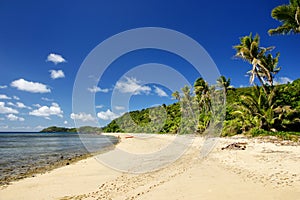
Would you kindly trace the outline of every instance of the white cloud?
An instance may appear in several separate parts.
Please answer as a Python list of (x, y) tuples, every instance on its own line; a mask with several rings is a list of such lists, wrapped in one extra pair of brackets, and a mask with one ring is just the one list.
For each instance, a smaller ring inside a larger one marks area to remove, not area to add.
[(7, 85), (0, 85), (0, 89), (4, 89), (7, 88)]
[(23, 104), (25, 103), (20, 102), (16, 102), (16, 104), (12, 103), (13, 102), (8, 102), (7, 105), (16, 107), (21, 108), (33, 109), (30, 107)]
[(152, 89), (148, 86), (145, 86), (141, 85), (141, 82), (134, 78), (125, 77), (126, 80), (117, 82), (115, 87), (119, 92), (124, 93), (132, 93), (133, 95), (137, 95), (142, 93), (149, 94), (151, 90)]
[(121, 117), (121, 114), (117, 114), (112, 112), (112, 111), (108, 109), (107, 111), (102, 111), (97, 113), (98, 118), (102, 119), (103, 120), (112, 120), (119, 117), (120, 115)]
[(37, 109), (30, 112), (29, 111), (29, 115), (37, 116), (42, 117), (48, 118), (49, 120), (49, 116), (54, 115), (58, 116), (59, 117), (63, 117), (63, 112), (60, 107), (57, 103), (52, 103), (52, 105), (48, 107), (49, 106), (43, 106)]
[(19, 100), (21, 99), (17, 96), (13, 96), (13, 99), (15, 100)]
[(0, 99), (11, 99), (11, 97), (8, 97), (8, 96), (4, 94), (0, 94)]
[(21, 108), (33, 109), (31, 107), (24, 105), (25, 104), (21, 102), (17, 102), (16, 105), (16, 107)]
[(34, 129), (41, 130), (47, 127), (39, 125), (35, 127), (34, 128)]
[(0, 129), (8, 129), (8, 125), (4, 125), (6, 126), (0, 126)]
[(156, 86), (154, 86), (155, 90), (154, 91), (158, 96), (163, 97), (168, 97), (167, 93), (163, 90), (160, 88)]
[(6, 114), (13, 113), (15, 114), (20, 113), (18, 111), (12, 108), (8, 107), (5, 106), (5, 102), (0, 102), (0, 113), (2, 114)]
[(33, 82), (22, 79), (20, 79), (13, 81), (11, 84), (11, 86), (17, 88), (18, 90), (25, 91), (33, 93), (48, 93), (52, 91), (45, 85), (41, 83), (37, 82)]
[(43, 107), (39, 104), (33, 104), (33, 106), (38, 108)]
[(98, 105), (94, 107), (98, 108), (99, 108), (99, 109), (104, 107), (104, 105)]
[(109, 89), (106, 88), (104, 89), (101, 88), (96, 86), (91, 87), (93, 88), (88, 88), (88, 92), (89, 91), (93, 93), (101, 92), (105, 93), (109, 92)]
[(13, 103), (11, 102), (8, 102), (7, 105), (12, 106), (17, 106)]
[(9, 114), (5, 116), (7, 117), (7, 119), (11, 121), (24, 121), (25, 119), (21, 117), (19, 117), (13, 114)]
[(95, 119), (91, 114), (81, 113), (75, 114), (77, 113), (71, 113), (70, 118), (74, 120), (79, 120), (84, 122), (89, 121), (95, 121)]
[(61, 70), (49, 70), (49, 71), (51, 74), (50, 75), (52, 79), (64, 78), (65, 76), (64, 72)]
[(5, 118), (1, 117), (0, 120), (1, 121), (5, 120)]
[(46, 61), (53, 62), (56, 66), (56, 64), (66, 62), (66, 61), (61, 55), (53, 53), (50, 53), (48, 56)]
[(274, 79), (276, 80), (274, 81), (276, 85), (277, 84), (287, 84), (288, 82), (292, 83), (293, 81), (293, 80), (287, 77), (279, 77)]
[(118, 110), (124, 110), (126, 108), (123, 106), (115, 106), (115, 109)]
[(69, 123), (66, 121), (64, 121), (65, 126), (67, 124)]
[(54, 99), (50, 99), (45, 97), (40, 98), (45, 101), (49, 101), (50, 102), (54, 101)]

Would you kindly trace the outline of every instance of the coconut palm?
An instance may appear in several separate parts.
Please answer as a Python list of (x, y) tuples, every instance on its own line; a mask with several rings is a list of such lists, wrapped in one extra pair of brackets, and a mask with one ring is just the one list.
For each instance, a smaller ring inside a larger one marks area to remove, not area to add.
[(208, 83), (202, 78), (198, 78), (194, 83), (194, 91), (196, 96), (196, 100), (198, 101), (200, 107), (203, 109), (209, 110), (210, 108), (210, 91)]
[(253, 90), (251, 95), (242, 95), (240, 102), (236, 104), (236, 111), (233, 112), (233, 114), (238, 116), (242, 119), (243, 123), (243, 129), (248, 130), (255, 127), (258, 128), (270, 131), (270, 130), (275, 131), (279, 128), (286, 128), (284, 124), (291, 124), (295, 119), (291, 120), (289, 119), (292, 114), (297, 111), (289, 106), (280, 106), (276, 105), (276, 99), (275, 99), (277, 92), (276, 88), (271, 89), (269, 95), (267, 95), (263, 92), (261, 90), (258, 86), (254, 86)]
[(180, 93), (178, 91), (174, 91), (176, 92), (172, 93), (172, 97), (177, 100), (180, 101), (181, 97), (180, 98)]
[(231, 88), (230, 84), (231, 82), (230, 78), (226, 79), (226, 77), (224, 76), (220, 76), (217, 80), (217, 85), (222, 88), (224, 89), (225, 96), (226, 94), (227, 96), (227, 92), (229, 88)]
[(265, 83), (266, 83), (271, 86), (273, 86), (274, 80), (274, 76), (280, 71), (281, 67), (278, 67), (278, 63), (279, 55), (281, 54), (277, 53), (275, 58), (271, 55), (273, 54), (269, 54), (265, 56), (263, 56), (262, 60), (261, 58), (261, 62), (264, 67), (265, 68), (260, 68), (259, 74), (260, 73)]
[(271, 15), (273, 18), (283, 23), (282, 24), (282, 25), (274, 29), (271, 29), (267, 32), (271, 35), (278, 34), (288, 34), (292, 33), (299, 34), (300, 32), (300, 0), (290, 0), (290, 4), (288, 5), (281, 5), (273, 9)]
[(246, 61), (252, 65), (252, 69), (247, 73), (250, 73), (250, 84), (253, 84), (255, 76), (256, 77), (257, 77), (263, 88), (265, 93), (268, 94), (266, 85), (264, 79), (264, 77), (271, 79), (270, 73), (268, 69), (264, 64), (263, 60), (267, 59), (265, 53), (274, 49), (274, 47), (270, 47), (266, 48), (262, 47), (259, 47), (260, 43), (260, 38), (258, 34), (257, 34), (253, 37), (252, 38), (252, 33), (249, 34), (251, 35), (240, 38), (240, 44), (234, 46), (235, 51), (236, 49), (236, 54), (235, 56), (242, 59)]

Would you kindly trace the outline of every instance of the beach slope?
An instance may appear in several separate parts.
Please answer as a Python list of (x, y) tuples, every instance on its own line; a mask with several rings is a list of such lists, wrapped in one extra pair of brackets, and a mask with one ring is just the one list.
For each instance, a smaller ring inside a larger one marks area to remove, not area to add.
[[(205, 140), (200, 137), (196, 137), (181, 157), (175, 161), (154, 171), (143, 173), (132, 173), (122, 172), (102, 164), (97, 156), (85, 159), (73, 164), (53, 170), (49, 172), (15, 182), (0, 190), (0, 199), (6, 200), (15, 199), (138, 199), (148, 200), (153, 199), (235, 199), (298, 199), (300, 195), (300, 146), (284, 143), (276, 143), (259, 139), (233, 138), (220, 138), (211, 153), (205, 158), (199, 158), (201, 149)], [(151, 154), (170, 145), (176, 139), (172, 135), (157, 135), (144, 139), (137, 137), (129, 137), (125, 134), (120, 134), (121, 141), (114, 150), (103, 154), (115, 155), (112, 152), (120, 150), (136, 154)], [(221, 149), (235, 142), (241, 142), (246, 149), (233, 148)], [(164, 162), (167, 158), (163, 156), (152, 162)]]

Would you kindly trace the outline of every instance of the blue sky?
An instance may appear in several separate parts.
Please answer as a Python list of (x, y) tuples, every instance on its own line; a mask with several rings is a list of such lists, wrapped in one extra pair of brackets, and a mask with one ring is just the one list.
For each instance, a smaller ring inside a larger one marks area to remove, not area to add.
[[(232, 84), (237, 87), (250, 85), (245, 73), (250, 69), (248, 64), (240, 60), (233, 59), (234, 51), (232, 46), (239, 42), (239, 38), (252, 32), (261, 35), (261, 46), (275, 46), (274, 55), (278, 50), (281, 54), (279, 64), (283, 68), (277, 76), (277, 81), (282, 82), (300, 78), (299, 65), (300, 61), (299, 50), (300, 39), (299, 35), (278, 36), (271, 36), (267, 34), (268, 29), (276, 27), (280, 24), (271, 18), (270, 14), (272, 9), (281, 4), (287, 4), (288, 0), (268, 1), (252, 0), (254, 1), (231, 0), (223, 2), (190, 0), (191, 1), (163, 0), (142, 1), (138, 0), (124, 1), (109, 0), (93, 1), (25, 1), (5, 0), (0, 2), (0, 112), (0, 131), (35, 131), (51, 125), (73, 127), (75, 119), (93, 125), (96, 121), (101, 126), (107, 124), (112, 119), (129, 110), (133, 110), (164, 103), (169, 104), (175, 101), (171, 99), (172, 90), (159, 84), (143, 84), (143, 80), (133, 76), (127, 76), (120, 79), (128, 70), (135, 66), (147, 63), (160, 63), (170, 66), (184, 75), (191, 84), (197, 77), (187, 62), (174, 54), (158, 50), (147, 49), (128, 53), (115, 60), (105, 72), (98, 85), (85, 89), (95, 95), (94, 113), (76, 112), (72, 111), (72, 95), (74, 82), (78, 71), (85, 58), (97, 45), (113, 35), (130, 29), (144, 27), (162, 27), (178, 31), (192, 38), (204, 47), (216, 64), (221, 74), (231, 78)], [(111, 97), (114, 89), (126, 91), (131, 94), (129, 106), (119, 105), (111, 105)]]

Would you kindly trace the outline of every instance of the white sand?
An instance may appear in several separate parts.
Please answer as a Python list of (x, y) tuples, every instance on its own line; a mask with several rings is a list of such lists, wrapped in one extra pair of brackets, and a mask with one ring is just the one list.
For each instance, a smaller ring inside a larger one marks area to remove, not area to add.
[[(180, 159), (158, 170), (147, 173), (133, 174), (114, 170), (100, 163), (94, 158), (89, 158), (35, 177), (21, 180), (13, 183), (7, 187), (0, 190), (0, 199), (6, 200), (15, 199), (130, 199), (141, 199), (145, 200), (160, 199), (241, 199), (300, 199), (300, 146), (284, 146), (263, 142), (257, 139), (221, 138), (216, 146), (206, 159), (200, 159), (199, 154), (204, 138), (196, 138), (191, 146)], [(125, 135), (117, 134), (122, 136), (122, 141), (114, 151), (105, 153), (109, 155), (119, 155), (113, 153), (120, 150), (131, 154), (144, 155), (151, 154), (168, 146), (174, 141), (175, 137), (168, 135), (157, 135), (147, 139), (138, 137), (125, 139)], [(222, 147), (237, 141), (244, 141), (248, 143), (246, 150), (221, 150)], [(168, 162), (168, 157), (162, 156), (148, 162)], [(123, 158), (116, 158), (117, 161)], [(179, 141), (178, 148), (181, 145)]]

